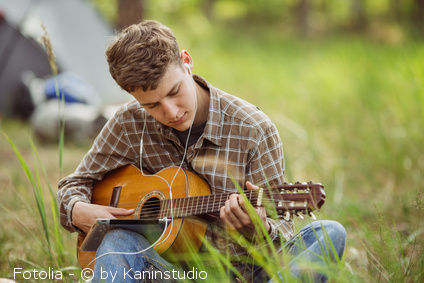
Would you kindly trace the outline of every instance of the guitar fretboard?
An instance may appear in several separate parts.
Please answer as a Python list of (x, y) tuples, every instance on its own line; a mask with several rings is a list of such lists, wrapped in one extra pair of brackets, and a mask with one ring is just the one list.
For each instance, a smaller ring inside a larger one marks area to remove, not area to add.
[[(225, 205), (225, 203), (229, 196), (236, 192), (226, 192), (224, 193), (214, 194), (202, 196), (197, 196), (182, 198), (172, 199), (172, 210), (171, 207), (171, 200), (167, 199), (165, 200), (161, 200), (161, 210), (158, 218), (168, 217), (169, 219), (173, 213), (173, 217), (182, 217), (199, 215), (211, 213), (215, 213), (219, 212), (220, 208)], [(251, 202), (255, 201), (255, 198), (257, 198), (257, 192), (253, 191), (245, 192), (247, 199)]]

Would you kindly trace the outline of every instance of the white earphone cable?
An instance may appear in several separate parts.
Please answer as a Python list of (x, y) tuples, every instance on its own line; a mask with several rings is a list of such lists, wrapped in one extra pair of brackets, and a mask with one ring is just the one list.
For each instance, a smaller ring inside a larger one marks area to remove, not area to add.
[[(96, 260), (104, 256), (109, 255), (123, 254), (124, 255), (136, 255), (144, 252), (158, 245), (167, 240), (171, 233), (173, 226), (173, 203), (172, 186), (176, 177), (181, 169), (184, 162), (186, 156), (191, 132), (197, 112), (197, 92), (195, 89), (194, 93), (195, 107), (194, 116), (189, 128), (189, 129), (185, 144), (183, 157), (177, 170), (170, 183), (164, 178), (155, 174), (149, 175), (144, 174), (142, 164), (143, 142), (144, 134), (146, 126), (146, 113), (144, 109), (144, 120), (141, 138), (140, 139), (140, 149), (139, 154), (140, 170), (143, 176), (157, 177), (164, 181), (167, 185), (169, 190), (170, 196), (170, 203), (171, 227), (168, 232), (164, 239), (160, 240), (165, 234), (166, 230), (168, 226), (168, 219), (166, 216), (158, 221), (165, 221), (165, 226), (162, 233), (155, 242), (146, 248), (139, 251), (133, 252), (108, 252), (100, 255), (94, 258), (87, 266)], [(191, 73), (189, 67), (189, 76)]]

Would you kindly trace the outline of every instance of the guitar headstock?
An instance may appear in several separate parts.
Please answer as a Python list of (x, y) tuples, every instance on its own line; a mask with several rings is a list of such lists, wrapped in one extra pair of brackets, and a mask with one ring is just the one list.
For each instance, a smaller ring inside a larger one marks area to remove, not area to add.
[(271, 190), (264, 189), (264, 193), (269, 200), (273, 202), (278, 215), (282, 215), (286, 218), (296, 215), (303, 218), (301, 214), (307, 214), (314, 218), (312, 211), (320, 209), (324, 203), (326, 197), (323, 185), (319, 183), (314, 183), (311, 181), (307, 182), (285, 183), (278, 187), (269, 189)]

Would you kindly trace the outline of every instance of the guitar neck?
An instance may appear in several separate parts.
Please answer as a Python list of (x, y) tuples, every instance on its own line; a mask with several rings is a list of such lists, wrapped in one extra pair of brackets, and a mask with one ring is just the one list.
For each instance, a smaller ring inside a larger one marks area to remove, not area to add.
[[(226, 192), (222, 193), (201, 196), (197, 196), (182, 198), (161, 200), (161, 210), (158, 218), (163, 218), (165, 217), (170, 218), (172, 214), (174, 218), (175, 217), (182, 217), (199, 215), (206, 214), (218, 213), (221, 207), (224, 206), (226, 201), (231, 194), (234, 194), (234, 192)], [(246, 191), (245, 194), (248, 200), (252, 203), (257, 197), (257, 193), (254, 191)]]

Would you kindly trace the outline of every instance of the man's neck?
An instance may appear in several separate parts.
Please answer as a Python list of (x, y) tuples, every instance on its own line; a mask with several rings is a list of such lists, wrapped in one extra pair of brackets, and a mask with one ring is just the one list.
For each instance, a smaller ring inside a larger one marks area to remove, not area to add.
[(197, 111), (195, 119), (193, 126), (197, 126), (202, 124), (206, 122), (208, 118), (209, 113), (210, 93), (204, 88), (195, 81), (194, 80), (195, 83), (197, 99)]

